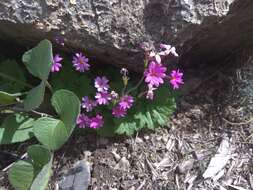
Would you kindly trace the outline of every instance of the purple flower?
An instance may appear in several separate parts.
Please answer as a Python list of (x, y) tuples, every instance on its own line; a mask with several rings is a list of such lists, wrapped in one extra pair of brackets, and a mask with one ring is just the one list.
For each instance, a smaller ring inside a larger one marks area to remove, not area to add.
[(73, 55), (73, 62), (72, 60), (73, 65), (77, 71), (83, 72), (89, 70), (90, 65), (88, 63), (89, 59), (87, 58), (83, 55), (81, 54), (83, 53), (76, 53), (74, 57)]
[(126, 113), (126, 109), (121, 108), (120, 106), (117, 106), (112, 109), (112, 113), (116, 118), (125, 117)]
[(172, 45), (160, 44), (160, 47), (163, 49), (165, 49), (158, 54), (162, 56), (168, 56), (166, 55), (172, 54), (176, 57), (178, 57), (179, 56), (176, 51), (176, 48), (171, 46)]
[(87, 113), (88, 112), (92, 111), (95, 106), (97, 105), (96, 101), (94, 101), (90, 99), (86, 96), (82, 98), (82, 108), (86, 109)]
[(109, 80), (104, 76), (102, 77), (97, 77), (95, 80), (95, 87), (96, 87), (98, 92), (104, 92), (108, 90), (109, 89), (109, 85), (108, 84)]
[(178, 89), (180, 84), (184, 84), (182, 77), (183, 77), (183, 73), (182, 73), (178, 70), (173, 70), (170, 75), (170, 82), (173, 87), (173, 89)]
[(53, 62), (51, 68), (51, 72), (59, 72), (61, 67), (62, 67), (61, 63), (60, 62), (64, 59), (62, 58), (61, 58), (59, 54), (56, 54), (53, 59)]
[(167, 77), (166, 76), (166, 73), (165, 73), (167, 69), (160, 64), (153, 61), (151, 61), (147, 69), (145, 70), (144, 75), (146, 78), (145, 77), (145, 82), (151, 84), (153, 86), (158, 87), (159, 85), (164, 83), (163, 78)]
[(90, 126), (90, 121), (89, 117), (84, 114), (80, 114), (77, 119), (76, 121), (76, 125), (77, 124), (79, 128), (85, 128)]
[(96, 100), (99, 105), (107, 105), (111, 99), (111, 97), (109, 93), (107, 92), (98, 92), (95, 97), (97, 100)]
[(149, 84), (148, 85), (148, 91), (146, 95), (146, 98), (152, 100), (153, 100), (154, 96), (154, 90), (158, 89), (156, 88), (154, 88), (153, 85)]
[(103, 121), (103, 117), (101, 115), (97, 114), (96, 116), (91, 118), (90, 120), (90, 124), (89, 127), (94, 129), (101, 128), (102, 127), (104, 122)]
[(126, 110), (132, 107), (134, 101), (133, 97), (129, 95), (124, 95), (126, 96), (121, 97), (119, 104), (120, 108)]

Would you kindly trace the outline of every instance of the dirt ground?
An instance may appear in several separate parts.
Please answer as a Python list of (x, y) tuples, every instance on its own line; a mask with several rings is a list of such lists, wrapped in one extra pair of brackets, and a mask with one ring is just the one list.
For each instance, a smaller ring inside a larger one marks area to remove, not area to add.
[[(197, 77), (190, 77), (185, 87), (192, 90), (180, 99), (177, 111), (164, 128), (158, 128), (154, 131), (142, 131), (131, 138), (120, 137), (114, 138), (102, 138), (92, 134), (81, 136), (74, 136), (56, 155), (54, 174), (50, 184), (50, 189), (56, 189), (55, 181), (60, 178), (62, 171), (70, 167), (78, 160), (85, 159), (90, 166), (92, 178), (90, 189), (95, 190), (179, 190), (236, 190), (253, 189), (253, 60), (251, 56), (236, 61), (235, 65), (223, 64), (221, 68), (216, 68), (208, 74), (202, 74), (195, 71), (191, 72)], [(9, 189), (5, 177), (0, 175), (0, 183), (6, 181), (2, 188)]]

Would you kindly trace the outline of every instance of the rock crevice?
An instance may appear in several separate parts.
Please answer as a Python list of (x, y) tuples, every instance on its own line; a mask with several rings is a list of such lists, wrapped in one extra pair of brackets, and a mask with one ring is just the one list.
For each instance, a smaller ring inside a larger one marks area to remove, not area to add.
[[(247, 26), (253, 17), (253, 2), (250, 0), (74, 0), (43, 0), (39, 1), (25, 0), (1, 0), (0, 5), (0, 38), (9, 38), (13, 39), (19, 43), (26, 44), (36, 43), (39, 40), (46, 37), (51, 39), (57, 35), (63, 35), (65, 39), (66, 50), (77, 49), (83, 49), (91, 55), (103, 61), (117, 65), (117, 66), (126, 65), (130, 68), (138, 69), (140, 61), (140, 56), (138, 52), (138, 44), (143, 41), (149, 41), (157, 43), (164, 42), (171, 43), (178, 47), (179, 51), (183, 58), (193, 57), (191, 59), (200, 61), (212, 51), (211, 57), (216, 58), (223, 56), (228, 53), (228, 49), (233, 49), (238, 47), (242, 43), (245, 38), (250, 38), (253, 27)], [(215, 51), (219, 48), (225, 53), (220, 54)], [(226, 36), (230, 36), (229, 41)]]

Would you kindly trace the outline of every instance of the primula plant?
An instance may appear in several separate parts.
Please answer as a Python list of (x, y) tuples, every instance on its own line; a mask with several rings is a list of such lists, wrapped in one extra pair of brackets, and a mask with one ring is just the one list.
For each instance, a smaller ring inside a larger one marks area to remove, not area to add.
[[(116, 75), (114, 70), (96, 75), (95, 70), (87, 57), (81, 52), (75, 53), (71, 62), (67, 62), (65, 58), (58, 54), (53, 55), (52, 45), (50, 41), (44, 40), (23, 55), (22, 60), (27, 70), (22, 69), (15, 61), (8, 60), (1, 64), (0, 73), (0, 81), (5, 83), (0, 85), (0, 111), (3, 122), (0, 128), (0, 144), (9, 144), (22, 142), (35, 137), (39, 144), (29, 146), (24, 160), (17, 161), (8, 171), (10, 183), (16, 190), (41, 190), (45, 189), (52, 173), (53, 152), (59, 149), (70, 137), (74, 131), (78, 133), (83, 130), (95, 130), (98, 134), (106, 136), (121, 135), (131, 135), (144, 128), (153, 129), (157, 126), (164, 126), (175, 108), (174, 91), (183, 84), (183, 74), (179, 69), (168, 71), (164, 61), (169, 56), (178, 56), (175, 48), (165, 44), (161, 44), (158, 50), (147, 48), (146, 42), (141, 45), (144, 55), (143, 67), (144, 71), (140, 79), (136, 81), (136, 77), (131, 78), (127, 68), (122, 68)], [(32, 83), (27, 83), (27, 72), (33, 77)], [(57, 39), (57, 43), (64, 45), (63, 40)]]

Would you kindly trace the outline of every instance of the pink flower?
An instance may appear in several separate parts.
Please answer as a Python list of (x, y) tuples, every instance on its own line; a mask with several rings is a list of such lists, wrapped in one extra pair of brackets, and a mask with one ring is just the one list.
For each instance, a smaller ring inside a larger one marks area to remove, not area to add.
[(102, 127), (104, 122), (103, 121), (103, 117), (101, 115), (97, 114), (96, 116), (91, 118), (90, 120), (90, 124), (89, 127), (94, 129), (101, 128)]
[(112, 109), (112, 113), (116, 118), (125, 117), (126, 113), (126, 109), (123, 109), (119, 106), (117, 106)]
[(51, 72), (59, 72), (61, 67), (62, 67), (61, 63), (60, 62), (64, 59), (58, 54), (56, 54), (53, 59), (53, 63), (51, 67)]
[(98, 92), (95, 97), (97, 100), (96, 100), (99, 105), (107, 105), (111, 99), (111, 97), (109, 93), (107, 92)]
[(97, 77), (95, 80), (95, 87), (96, 87), (98, 92), (103, 92), (108, 90), (109, 89), (109, 85), (108, 84), (109, 80), (104, 76), (102, 77)]
[(165, 49), (159, 53), (159, 55), (164, 56), (166, 56), (170, 54), (175, 55), (173, 56), (178, 57), (179, 56), (176, 51), (176, 48), (171, 46), (172, 45), (160, 44), (160, 47), (163, 49)]
[(154, 96), (154, 90), (158, 89), (156, 88), (154, 88), (153, 85), (149, 84), (148, 85), (148, 91), (146, 95), (146, 98), (152, 100), (153, 100)]
[(90, 121), (89, 117), (84, 114), (80, 114), (77, 119), (76, 121), (76, 125), (77, 124), (79, 128), (84, 128), (89, 127), (90, 123)]
[(72, 60), (73, 65), (77, 71), (83, 72), (89, 70), (90, 65), (88, 63), (89, 59), (87, 58), (83, 55), (81, 54), (83, 53), (76, 53), (74, 57), (73, 55), (73, 62)]
[(126, 96), (121, 97), (119, 104), (120, 108), (126, 110), (131, 108), (133, 104), (134, 100), (132, 96), (128, 95), (124, 95)]
[(173, 89), (178, 89), (180, 84), (184, 84), (182, 77), (183, 77), (183, 73), (179, 73), (181, 72), (178, 70), (173, 70), (170, 75), (170, 82), (173, 87)]
[(151, 84), (153, 86), (158, 87), (159, 85), (164, 83), (163, 78), (167, 77), (166, 76), (166, 73), (165, 73), (167, 69), (160, 64), (153, 61), (151, 61), (147, 69), (145, 70), (144, 75), (146, 78), (145, 77), (145, 82)]
[(86, 109), (86, 112), (90, 112), (94, 109), (93, 108), (97, 106), (97, 102), (90, 99), (86, 96), (82, 98), (82, 108)]

